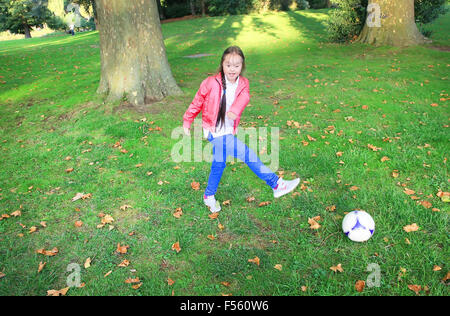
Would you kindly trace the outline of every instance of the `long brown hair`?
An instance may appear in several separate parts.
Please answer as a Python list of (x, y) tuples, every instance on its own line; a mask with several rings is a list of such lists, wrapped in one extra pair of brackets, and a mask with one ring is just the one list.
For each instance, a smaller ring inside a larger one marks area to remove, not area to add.
[(230, 54), (235, 54), (239, 55), (242, 59), (242, 67), (241, 74), (244, 72), (245, 68), (245, 57), (241, 49), (237, 46), (229, 46), (223, 53), (218, 71), (221, 75), (222, 84), (223, 90), (223, 92), (220, 103), (220, 108), (218, 114), (216, 125), (216, 129), (219, 125), (224, 125), (225, 121), (226, 107), (226, 82), (225, 75), (223, 69), (223, 64), (225, 60), (225, 57)]

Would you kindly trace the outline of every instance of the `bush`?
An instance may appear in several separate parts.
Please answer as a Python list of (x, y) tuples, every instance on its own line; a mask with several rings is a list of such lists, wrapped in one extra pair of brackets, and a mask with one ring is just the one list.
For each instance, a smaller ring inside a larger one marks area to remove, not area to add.
[(167, 6), (163, 6), (162, 8), (164, 14), (166, 18), (176, 18), (185, 16), (191, 14), (189, 3), (188, 1), (178, 1), (180, 2), (171, 3), (167, 3)]
[[(368, 4), (368, 0), (333, 0), (331, 1), (340, 8), (331, 11), (330, 18), (327, 22), (327, 28), (330, 40), (334, 42), (345, 42), (360, 34), (365, 22), (367, 14), (366, 9)], [(435, 19), (441, 14), (446, 12), (445, 6), (446, 0), (415, 0), (414, 4), (415, 8), (416, 21), (419, 29), (425, 36), (429, 37), (432, 33), (423, 27), (423, 24), (429, 23)]]
[(364, 25), (364, 22), (366, 18), (366, 8), (368, 4), (368, 0), (334, 0), (333, 2), (339, 6), (339, 8), (331, 11), (329, 20), (326, 22), (327, 32), (329, 36), (329, 40), (333, 42), (346, 42), (352, 39), (355, 35), (359, 35)]
[(311, 9), (317, 9), (326, 8), (327, 6), (327, 0), (310, 0), (308, 1)]
[[(220, 0), (210, 0), (209, 2), (208, 9), (209, 13), (214, 16), (225, 15), (231, 15), (246, 14), (250, 12), (253, 8), (253, 0), (226, 0), (228, 1)], [(263, 2), (265, 1), (260, 1)]]
[(305, 0), (296, 0), (297, 8), (299, 10), (305, 10), (310, 8), (309, 2)]
[(445, 14), (447, 10), (445, 7), (446, 0), (415, 0), (414, 6), (415, 8), (415, 16), (416, 22), (423, 24), (429, 23), (436, 19), (440, 14)]

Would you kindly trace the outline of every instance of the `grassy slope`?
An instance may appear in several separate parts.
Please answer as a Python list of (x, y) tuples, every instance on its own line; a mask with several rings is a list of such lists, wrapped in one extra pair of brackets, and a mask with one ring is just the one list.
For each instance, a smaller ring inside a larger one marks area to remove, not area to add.
[[(172, 295), (219, 295), (226, 292), (235, 295), (353, 295), (356, 280), (366, 280), (368, 263), (378, 263), (381, 269), (381, 288), (365, 288), (364, 295), (413, 295), (407, 284), (427, 285), (432, 295), (446, 295), (446, 287), (441, 281), (448, 269), (448, 209), (436, 196), (438, 189), (448, 191), (448, 167), (444, 160), (448, 155), (448, 104), (440, 99), (448, 97), (448, 53), (424, 47), (400, 48), (326, 44), (323, 23), (327, 17), (327, 10), (311, 11), (197, 19), (162, 25), (168, 54), (175, 78), (185, 93), (183, 97), (171, 98), (137, 111), (115, 104), (106, 106), (96, 94), (99, 70), (98, 33), (4, 42), (0, 45), (0, 152), (0, 213), (10, 213), (22, 207), (22, 217), (5, 219), (0, 222), (0, 269), (6, 276), (0, 280), (0, 294), (45, 295), (47, 290), (65, 288), (68, 263), (82, 264), (89, 257), (93, 259), (91, 268), (80, 272), (84, 288), (72, 288), (68, 294), (85, 295)], [(246, 55), (252, 98), (243, 118), (242, 126), (280, 127), (280, 169), (288, 179), (294, 172), (307, 182), (300, 195), (273, 200), (271, 191), (240, 162), (225, 169), (217, 197), (220, 201), (231, 200), (231, 206), (224, 206), (218, 220), (211, 220), (201, 200), (209, 172), (210, 163), (173, 163), (169, 154), (177, 140), (170, 137), (173, 129), (181, 125), (181, 118), (202, 80), (216, 69), (222, 51), (231, 44), (240, 45)], [(377, 226), (375, 235), (368, 243), (352, 243), (339, 231), (343, 213), (357, 208), (367, 210), (374, 218)], [(448, 14), (434, 23), (437, 45), (450, 45), (447, 33), (450, 19)], [(113, 230), (97, 229), (100, 211), (115, 218)], [(428, 200), (440, 213), (424, 207), (405, 195), (403, 183), (421, 200)], [(34, 253), (36, 249), (59, 247), (59, 255), (50, 258)], [(123, 280), (138, 276), (144, 283), (138, 291), (134, 290)], [(308, 217), (322, 216), (320, 230), (309, 230)], [(77, 192), (92, 193), (92, 199), (70, 202)], [(416, 222), (420, 227), (419, 232), (405, 233), (401, 227)], [(129, 245), (128, 255), (115, 254), (117, 243)], [(189, 59), (182, 57), (198, 53), (215, 54), (201, 59)], [(125, 155), (113, 146), (118, 140), (129, 151)], [(176, 207), (183, 207), (183, 216), (177, 220), (172, 214)], [(328, 268), (340, 263), (344, 273), (335, 273)], [(170, 247), (177, 240), (183, 250), (177, 254)], [(255, 256), (261, 259), (260, 267), (246, 261)], [(116, 267), (125, 258), (132, 262), (128, 268)], [(191, 181), (200, 182), (200, 191), (191, 190)], [(288, 127), (287, 121), (299, 121), (301, 128)], [(37, 271), (40, 260), (48, 264), (39, 275)], [(383, 148), (376, 152), (369, 150), (368, 143)], [(304, 146), (308, 134), (317, 140)], [(30, 226), (39, 226), (38, 232), (28, 234)], [(272, 201), (267, 207), (257, 207), (261, 201)], [(83, 220), (81, 229), (74, 226), (75, 220)], [(168, 276), (176, 282), (173, 286), (166, 285)], [(245, 201), (250, 195), (257, 199), (252, 204)], [(133, 207), (123, 212), (119, 207), (126, 204)], [(440, 265), (443, 271), (433, 272), (433, 265)], [(149, 132), (147, 128), (156, 126), (163, 130)], [(397, 180), (391, 176), (393, 170), (400, 171)], [(282, 271), (274, 270), (274, 264), (282, 264)], [(231, 282), (230, 288), (220, 285), (222, 281)], [(334, 213), (325, 209), (332, 205), (336, 206)], [(390, 157), (390, 161), (380, 162), (382, 156)], [(217, 237), (213, 242), (206, 237), (211, 234)], [(348, 190), (353, 185), (360, 188), (356, 191)], [(46, 229), (38, 224), (47, 221)], [(407, 270), (399, 279), (402, 267)]]

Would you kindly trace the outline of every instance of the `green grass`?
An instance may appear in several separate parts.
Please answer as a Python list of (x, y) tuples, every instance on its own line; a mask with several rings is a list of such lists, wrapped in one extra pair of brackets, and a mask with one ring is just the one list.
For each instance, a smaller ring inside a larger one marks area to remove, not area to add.
[[(366, 287), (362, 295), (415, 295), (407, 286), (413, 284), (428, 288), (419, 295), (448, 295), (447, 287), (442, 281), (448, 270), (448, 206), (435, 195), (440, 190), (449, 192), (448, 158), (449, 114), (448, 99), (448, 51), (434, 50), (432, 46), (450, 46), (448, 34), (450, 15), (442, 17), (430, 26), (435, 44), (406, 48), (327, 44), (324, 23), (328, 17), (327, 10), (206, 18), (162, 24), (169, 62), (184, 96), (172, 97), (146, 107), (130, 108), (123, 103), (107, 104), (96, 94), (100, 69), (98, 32), (0, 42), (0, 214), (9, 214), (21, 208), (22, 216), (0, 220), (0, 271), (7, 276), (0, 278), (0, 295), (46, 295), (48, 289), (65, 289), (69, 263), (80, 263), (82, 288), (71, 288), (67, 295), (173, 295), (270, 295), (360, 295), (354, 288), (355, 281), (369, 278), (368, 265), (375, 262), (381, 269), (381, 287)], [(219, 201), (232, 200), (216, 220), (210, 219), (201, 198), (211, 169), (208, 162), (175, 163), (171, 159), (171, 149), (178, 140), (171, 138), (172, 129), (182, 125), (182, 116), (203, 79), (216, 70), (223, 50), (231, 44), (239, 45), (245, 53), (252, 98), (242, 117), (242, 127), (280, 127), (280, 170), (288, 180), (295, 171), (309, 189), (275, 200), (270, 189), (240, 162), (227, 166), (216, 196)], [(376, 223), (375, 235), (367, 242), (360, 244), (349, 241), (341, 231), (341, 221), (345, 212), (361, 208), (372, 215)], [(98, 230), (99, 213), (109, 214), (115, 219), (112, 231), (107, 227)], [(404, 193), (404, 186), (415, 191), (415, 196), (432, 203), (432, 208), (426, 208)], [(123, 281), (130, 277), (139, 277), (143, 284), (137, 291)], [(36, 249), (60, 249), (56, 256), (48, 257), (35, 253)], [(320, 229), (311, 231), (307, 220), (321, 215)], [(92, 193), (91, 199), (71, 201), (77, 192)], [(115, 252), (118, 243), (130, 246), (126, 255), (120, 255)], [(416, 232), (406, 233), (402, 227), (414, 223), (421, 228)], [(183, 57), (195, 53), (214, 54), (198, 60)], [(334, 273), (329, 267), (342, 263), (343, 273)], [(180, 206), (184, 215), (179, 220), (171, 215)], [(256, 255), (261, 259), (260, 267), (247, 261)], [(170, 246), (180, 241), (181, 252), (175, 253)], [(91, 268), (84, 269), (83, 264), (89, 256), (92, 260)], [(190, 188), (193, 181), (201, 183), (199, 192)], [(132, 263), (126, 268), (116, 266), (125, 259)], [(48, 262), (42, 272), (37, 272), (40, 261)], [(298, 121), (300, 128), (288, 125), (288, 121)], [(78, 219), (84, 223), (80, 229), (73, 225)], [(379, 151), (369, 150), (368, 144), (380, 147)], [(27, 233), (31, 226), (39, 227), (37, 232)], [(113, 146), (117, 141), (128, 154)], [(269, 206), (257, 207), (262, 201), (270, 201)], [(392, 170), (398, 170), (399, 178), (392, 178)], [(248, 196), (255, 196), (255, 202), (246, 202)], [(147, 131), (158, 125), (162, 131)], [(176, 282), (171, 286), (167, 284), (168, 277)], [(133, 206), (125, 211), (119, 208), (124, 205)], [(337, 206), (335, 211), (326, 210), (331, 205)], [(432, 271), (436, 264), (443, 270)], [(282, 264), (281, 272), (273, 267)], [(307, 134), (317, 140), (309, 142)], [(383, 155), (391, 160), (381, 162)], [(228, 288), (221, 281), (231, 282)]]

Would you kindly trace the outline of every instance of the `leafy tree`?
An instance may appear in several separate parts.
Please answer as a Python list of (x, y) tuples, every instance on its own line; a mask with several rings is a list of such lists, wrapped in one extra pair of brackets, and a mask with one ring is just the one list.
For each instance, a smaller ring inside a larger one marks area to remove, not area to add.
[(0, 0), (0, 31), (4, 31), (8, 30), (12, 33), (17, 34), (25, 34), (25, 38), (31, 38), (31, 28), (37, 26), (42, 26), (45, 22), (51, 29), (61, 29), (65, 27), (65, 25), (62, 20), (54, 15), (48, 8), (48, 0), (17, 0), (13, 1), (9, 0)]

